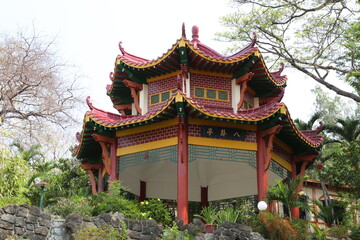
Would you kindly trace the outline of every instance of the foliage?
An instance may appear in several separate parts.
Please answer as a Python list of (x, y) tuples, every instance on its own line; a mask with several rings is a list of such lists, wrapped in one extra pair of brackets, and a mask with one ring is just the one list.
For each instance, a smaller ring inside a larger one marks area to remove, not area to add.
[(328, 206), (322, 204), (322, 202), (315, 200), (314, 202), (317, 206), (319, 210), (318, 212), (313, 209), (310, 210), (315, 214), (315, 216), (318, 218), (324, 221), (328, 227), (330, 227), (337, 221), (335, 220), (340, 218), (343, 219), (345, 216), (345, 212), (334, 211), (334, 208), (337, 206), (345, 207), (347, 204), (348, 203), (345, 203), (333, 200), (330, 202)]
[(207, 206), (209, 207), (205, 207), (201, 210), (201, 214), (196, 214), (193, 216), (198, 217), (199, 217), (204, 220), (207, 224), (215, 224), (216, 220), (217, 222), (218, 213), (216, 209), (211, 206)]
[(219, 211), (218, 211), (216, 219), (216, 221), (219, 225), (220, 224), (226, 221), (234, 222), (235, 224), (238, 220), (240, 215), (240, 212), (231, 207), (225, 207), (225, 208)]
[(347, 236), (348, 234), (348, 226), (344, 225), (345, 226), (332, 226), (329, 230), (329, 235), (332, 237), (337, 238), (339, 239)]
[(165, 229), (163, 235), (161, 239), (164, 240), (171, 240), (178, 239), (185, 240), (189, 240), (191, 239), (190, 235), (187, 230), (183, 231), (179, 231), (177, 224), (174, 222), (172, 227), (168, 229)]
[(108, 191), (99, 193), (98, 195), (94, 197), (94, 203), (95, 205), (93, 215), (98, 215), (102, 213), (119, 212), (123, 213), (126, 218), (133, 219), (142, 219), (145, 217), (147, 217), (145, 213), (143, 214), (141, 213), (137, 203), (135, 201), (126, 199), (123, 195), (124, 193), (124, 189), (119, 181), (114, 181), (110, 183)]
[(45, 209), (48, 211), (52, 214), (61, 216), (65, 218), (68, 214), (75, 213), (85, 217), (89, 217), (93, 215), (92, 214), (94, 207), (92, 206), (90, 197), (75, 196), (70, 199), (64, 198), (60, 198), (57, 202), (56, 204), (51, 205)]
[(290, 225), (296, 232), (296, 240), (309, 240), (309, 230), (308, 232), (309, 226), (309, 222), (301, 219), (294, 218), (289, 221)]
[(313, 130), (315, 122), (319, 121), (322, 117), (323, 113), (321, 112), (316, 112), (310, 117), (309, 121), (305, 122), (300, 119), (295, 119), (294, 122), (299, 130)]
[(354, 201), (357, 201), (360, 197), (360, 180), (358, 176), (360, 176), (360, 140), (356, 140), (351, 142), (344, 142), (340, 144), (341, 150), (331, 153), (326, 159), (323, 169), (320, 170), (319, 173), (320, 178), (324, 181), (330, 182), (335, 188), (340, 189), (348, 194), (348, 197)]
[(2, 150), (2, 155), (0, 159), (0, 197), (2, 203), (5, 204), (9, 200), (15, 200), (22, 203), (26, 202), (26, 197), (25, 199), (24, 194), (28, 191), (26, 187), (27, 180), (30, 175), (30, 172), (26, 161), (24, 161), (21, 157), (12, 155), (8, 152)]
[(73, 234), (74, 239), (77, 240), (121, 240), (128, 239), (127, 230), (126, 230), (126, 226), (127, 225), (123, 224), (121, 225), (125, 227), (124, 229), (123, 227), (121, 232), (108, 225), (105, 225), (101, 228), (93, 227), (83, 228), (81, 229), (77, 232)]
[[(300, 180), (290, 181), (289, 184), (285, 184), (281, 181), (279, 180), (276, 185), (272, 186), (270, 186), (267, 193), (268, 195), (268, 201), (270, 202), (275, 200), (281, 202), (290, 210), (291, 207), (300, 207), (304, 209), (308, 209), (308, 204), (303, 202), (298, 199), (298, 196), (295, 195), (296, 189), (300, 182)], [(291, 220), (291, 211), (289, 211), (289, 216)]]
[(279, 240), (290, 240), (297, 239), (297, 232), (292, 228), (287, 220), (280, 217), (267, 212), (261, 212), (259, 217), (260, 217), (261, 222), (263, 223), (266, 230), (266, 235), (270, 237), (270, 239)]
[(329, 229), (327, 228), (321, 228), (317, 226), (317, 225), (313, 223), (309, 223), (312, 227), (314, 230), (314, 234), (316, 238), (316, 240), (326, 240), (326, 234)]
[(172, 218), (170, 213), (167, 209), (164, 203), (159, 199), (150, 199), (140, 203), (140, 210), (141, 212), (146, 214), (147, 216), (148, 217), (154, 219), (157, 223), (162, 224), (163, 227), (169, 227), (172, 223)]
[[(217, 34), (219, 40), (235, 42), (231, 51), (239, 49), (240, 44), (248, 43), (251, 37), (250, 33), (255, 32), (259, 35), (257, 45), (268, 60), (272, 60), (272, 64), (277, 65), (279, 61), (286, 61), (288, 65), (301, 72), (339, 95), (347, 97), (360, 103), (359, 65), (360, 57), (359, 38), (360, 26), (357, 14), (360, 6), (357, 0), (347, 1), (341, 0), (337, 1), (313, 0), (304, 1), (272, 0), (234, 0), (234, 13), (222, 17), (222, 23), (228, 30)], [(335, 73), (338, 78), (352, 86), (352, 90), (348, 91), (344, 88), (335, 85), (327, 80)]]
[(360, 240), (360, 226), (358, 226), (356, 227), (351, 229), (351, 231), (350, 235), (349, 235), (352, 240)]

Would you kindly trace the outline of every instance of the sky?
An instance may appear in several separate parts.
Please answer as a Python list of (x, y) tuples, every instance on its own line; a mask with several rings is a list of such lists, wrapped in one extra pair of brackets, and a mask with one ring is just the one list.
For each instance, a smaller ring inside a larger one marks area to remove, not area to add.
[[(214, 40), (216, 32), (226, 31), (219, 21), (220, 17), (235, 11), (228, 0), (184, 0), (180, 1), (168, 0), (116, 0), (105, 0), (101, 1), (87, 0), (0, 0), (0, 33), (9, 33), (28, 28), (29, 29), (35, 28), (36, 32), (43, 36), (55, 37), (56, 47), (60, 57), (69, 64), (75, 65), (80, 75), (84, 76), (81, 81), (82, 86), (86, 88), (84, 96), (90, 96), (94, 106), (110, 111), (114, 111), (110, 100), (106, 93), (105, 86), (110, 83), (109, 72), (113, 71), (115, 59), (120, 52), (118, 46), (119, 41), (122, 41), (123, 46), (127, 52), (147, 59), (156, 59), (169, 49), (181, 36), (181, 26), (185, 23), (187, 39), (191, 39), (191, 27), (196, 24), (199, 28), (199, 37), (200, 41), (219, 52), (223, 52), (230, 44)], [(310, 90), (316, 85), (311, 79), (285, 68), (283, 74), (288, 76), (288, 82), (283, 101), (287, 106), (293, 119), (299, 118), (307, 121), (314, 109), (314, 97)]]

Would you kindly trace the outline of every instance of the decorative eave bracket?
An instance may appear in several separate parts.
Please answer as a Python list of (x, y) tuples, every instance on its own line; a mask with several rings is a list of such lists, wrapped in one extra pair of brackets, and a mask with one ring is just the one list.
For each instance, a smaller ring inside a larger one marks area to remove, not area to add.
[(281, 125), (277, 125), (262, 132), (261, 137), (264, 138), (265, 142), (267, 139), (267, 144), (265, 160), (264, 165), (265, 163), (265, 171), (267, 171), (269, 169), (271, 161), (271, 152), (273, 149), (273, 144), (275, 135), (279, 133), (282, 127)]
[(107, 144), (109, 144), (111, 145), (116, 143), (116, 138), (111, 138), (96, 134), (91, 135), (94, 137), (95, 141), (97, 141), (100, 145), (102, 149), (103, 162), (104, 162), (106, 172), (109, 176), (111, 173), (111, 160), (109, 155), (110, 149), (108, 149)]
[(86, 171), (89, 173), (90, 182), (92, 187), (92, 194), (95, 195), (99, 192), (97, 190), (96, 188), (96, 184), (95, 177), (93, 171), (94, 170), (100, 170), (103, 166), (103, 164), (81, 164), (80, 167), (81, 167)]
[(134, 101), (135, 107), (138, 113), (138, 114), (142, 114), (142, 109), (140, 107), (139, 102), (139, 98), (137, 94), (137, 92), (142, 90), (143, 88), (141, 84), (128, 80), (123, 80), (123, 84), (124, 83), (126, 87), (130, 88), (131, 91), (131, 95)]
[(240, 99), (237, 105), (237, 110), (238, 110), (243, 106), (244, 100), (245, 91), (247, 90), (247, 84), (252, 78), (254, 74), (253, 72), (250, 72), (236, 79), (236, 84), (240, 85), (241, 87)]

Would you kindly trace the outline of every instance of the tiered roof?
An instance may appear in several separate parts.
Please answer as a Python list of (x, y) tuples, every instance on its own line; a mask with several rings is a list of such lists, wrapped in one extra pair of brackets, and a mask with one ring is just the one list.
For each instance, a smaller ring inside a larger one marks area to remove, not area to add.
[(259, 107), (247, 110), (242, 109), (235, 113), (229, 110), (213, 110), (197, 103), (195, 98), (189, 98), (179, 89), (167, 102), (158, 105), (156, 109), (143, 115), (121, 115), (107, 112), (94, 107), (88, 97), (87, 101), (90, 109), (85, 115), (83, 130), (78, 138), (80, 145), (76, 147), (75, 151), (78, 158), (86, 159), (91, 161), (91, 157), (99, 156), (102, 151), (91, 135), (97, 133), (109, 136), (115, 136), (115, 131), (144, 125), (175, 118), (177, 114), (176, 103), (181, 102), (188, 115), (195, 118), (239, 123), (268, 125), (281, 124), (283, 127), (277, 136), (293, 147), (295, 152), (317, 152), (323, 140), (322, 136), (318, 134), (318, 130), (310, 131), (300, 131), (296, 128), (287, 108), (281, 101), (286, 83), (287, 77), (281, 75), (284, 65), (278, 72), (270, 72), (266, 66), (259, 50), (255, 47), (256, 35), (250, 44), (235, 54), (228, 56), (224, 56), (200, 42), (198, 38), (198, 27), (193, 27), (193, 37), (191, 41), (186, 39), (184, 27), (182, 37), (165, 53), (157, 59), (149, 60), (127, 53), (120, 44), (119, 46), (122, 54), (117, 57), (115, 65), (115, 73), (110, 74), (112, 84), (107, 87), (109, 95), (115, 105), (128, 104), (132, 103), (131, 93), (123, 81), (128, 79), (138, 83), (146, 83), (149, 79), (170, 73), (180, 72), (182, 64), (190, 70), (199, 70), (227, 74), (232, 78), (237, 78), (249, 72), (254, 72), (254, 77), (247, 83), (256, 93), (262, 104), (262, 99), (272, 99)]

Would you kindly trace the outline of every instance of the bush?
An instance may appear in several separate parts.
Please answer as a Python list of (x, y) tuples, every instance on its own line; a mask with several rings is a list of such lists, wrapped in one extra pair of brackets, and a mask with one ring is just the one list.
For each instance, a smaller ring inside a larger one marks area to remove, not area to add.
[(356, 226), (358, 227), (352, 228), (350, 235), (349, 235), (352, 240), (360, 240), (360, 226)]
[(138, 205), (135, 201), (126, 199), (124, 196), (125, 192), (119, 181), (114, 181), (110, 183), (109, 188), (107, 192), (102, 192), (95, 196), (94, 197), (94, 209), (93, 214), (94, 216), (99, 215), (102, 213), (111, 213), (118, 212), (123, 213), (126, 218), (133, 219), (144, 219), (147, 215), (141, 213)]
[(76, 196), (70, 199), (62, 198), (55, 204), (51, 205), (46, 208), (46, 210), (53, 214), (58, 215), (59, 215), (65, 218), (68, 215), (72, 213), (78, 214), (85, 217), (89, 217), (92, 216), (93, 208), (91, 198), (87, 197)]
[(296, 234), (296, 239), (299, 240), (306, 240), (310, 239), (309, 234), (309, 225), (308, 221), (302, 220), (303, 219), (298, 219), (294, 218), (289, 222), (291, 227), (295, 230)]
[(240, 213), (240, 212), (236, 210), (231, 207), (225, 207), (225, 208), (219, 211), (218, 211), (216, 219), (217, 224), (220, 224), (226, 221), (228, 221), (236, 223), (239, 217)]
[(259, 218), (260, 216), (260, 219), (264, 225), (266, 232), (265, 236), (266, 235), (270, 237), (270, 239), (283, 240), (290, 240), (297, 239), (297, 232), (292, 228), (287, 220), (275, 215), (275, 216), (270, 213), (266, 212), (261, 212)]
[(178, 227), (176, 223), (173, 223), (173, 225), (170, 229), (166, 229), (163, 234), (162, 240), (173, 240), (178, 239), (185, 240), (189, 240), (191, 239), (190, 235), (187, 230), (183, 231), (184, 232), (179, 231)]
[(348, 227), (346, 226), (334, 226), (329, 229), (330, 236), (336, 238), (340, 238), (344, 237), (348, 235)]
[(126, 225), (123, 221), (122, 227), (123, 227), (121, 232), (108, 225), (105, 225), (101, 228), (93, 227), (83, 228), (81, 229), (77, 232), (73, 234), (74, 239), (77, 240), (121, 240), (128, 239), (127, 231), (126, 229)]
[(165, 227), (170, 227), (172, 223), (172, 218), (170, 213), (167, 209), (164, 203), (159, 199), (150, 199), (140, 203), (140, 210), (143, 214), (144, 212), (148, 218), (150, 218), (154, 219), (157, 223), (161, 224)]

